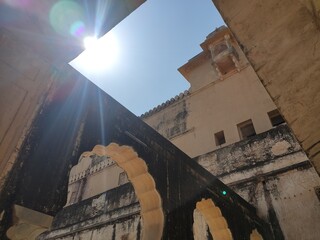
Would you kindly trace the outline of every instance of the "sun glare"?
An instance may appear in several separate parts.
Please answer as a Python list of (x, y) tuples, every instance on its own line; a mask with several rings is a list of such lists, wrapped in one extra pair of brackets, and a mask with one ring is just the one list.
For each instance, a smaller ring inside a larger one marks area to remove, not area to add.
[(88, 49), (94, 47), (97, 43), (98, 39), (95, 37), (85, 37), (83, 42), (84, 44), (85, 49)]
[(83, 43), (86, 50), (79, 56), (81, 59), (81, 67), (89, 71), (102, 71), (107, 70), (113, 67), (116, 62), (118, 58), (119, 53), (119, 49), (118, 42), (115, 36), (111, 33), (107, 33), (106, 35), (99, 39), (92, 37), (88, 37), (84, 38)]

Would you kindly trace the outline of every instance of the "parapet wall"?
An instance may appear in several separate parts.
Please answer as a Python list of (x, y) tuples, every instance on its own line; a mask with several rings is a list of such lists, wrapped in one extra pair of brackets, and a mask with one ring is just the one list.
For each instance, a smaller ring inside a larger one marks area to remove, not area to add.
[(277, 239), (317, 239), (320, 234), (317, 224), (320, 220), (319, 198), (320, 180), (318, 176), (304, 152), (290, 130), (286, 125), (282, 125), (265, 132), (257, 135), (247, 140), (244, 140), (202, 155), (195, 158), (196, 161), (230, 187), (247, 201), (257, 208), (257, 214), (272, 225), (272, 230)]

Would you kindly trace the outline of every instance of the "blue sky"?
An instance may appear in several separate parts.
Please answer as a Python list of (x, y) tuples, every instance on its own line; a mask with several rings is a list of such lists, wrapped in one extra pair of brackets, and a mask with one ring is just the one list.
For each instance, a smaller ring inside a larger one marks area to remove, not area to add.
[(205, 37), (216, 28), (224, 24), (211, 0), (147, 0), (144, 4), (125, 19), (106, 35), (100, 39), (99, 47), (108, 45), (108, 38), (113, 37), (116, 41), (118, 51), (116, 56), (112, 56), (111, 63), (106, 54), (95, 58), (95, 66), (103, 66), (103, 68), (95, 69), (89, 66), (93, 61), (88, 64), (88, 58), (84, 53), (72, 62), (73, 66), (89, 79), (138, 116), (185, 90), (189, 89), (189, 84), (177, 70), (181, 66), (201, 51), (199, 44), (204, 41)]

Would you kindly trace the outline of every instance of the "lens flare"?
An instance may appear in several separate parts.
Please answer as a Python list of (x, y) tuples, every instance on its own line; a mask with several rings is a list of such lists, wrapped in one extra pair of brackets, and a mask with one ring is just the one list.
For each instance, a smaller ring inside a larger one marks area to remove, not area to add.
[(62, 35), (66, 36), (83, 37), (86, 31), (85, 24), (85, 17), (84, 12), (82, 8), (79, 4), (74, 1), (68, 0), (62, 0), (54, 4), (50, 11), (49, 17), (51, 25), (56, 32)]
[(73, 23), (70, 28), (70, 33), (75, 37), (82, 37), (85, 33), (85, 26), (83, 22), (81, 21), (77, 21)]

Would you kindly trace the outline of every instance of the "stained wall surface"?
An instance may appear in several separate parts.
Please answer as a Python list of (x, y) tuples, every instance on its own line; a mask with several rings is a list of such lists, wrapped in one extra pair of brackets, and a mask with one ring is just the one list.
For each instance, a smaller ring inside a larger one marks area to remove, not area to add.
[(53, 81), (56, 77), (57, 69), (40, 56), (34, 53), (34, 51), (21, 41), (13, 36), (12, 32), (0, 27), (0, 72), (0, 108), (1, 108), (0, 123), (0, 185), (2, 185), (6, 175), (11, 168), (20, 149), (21, 144), (35, 115), (39, 108)]
[[(315, 193), (315, 186), (319, 187), (319, 180), (317, 174), (313, 168), (307, 167), (309, 168), (295, 169), (278, 175), (274, 177), (270, 177), (265, 180), (265, 182), (253, 182), (238, 186), (234, 186), (233, 189), (248, 201), (259, 209), (259, 216), (265, 219), (268, 214), (271, 221), (277, 217), (284, 239), (314, 239), (314, 240), (318, 239), (320, 233), (319, 230), (318, 225), (320, 217), (319, 210), (319, 200)], [(274, 208), (274, 213), (270, 212), (270, 207)], [(273, 223), (275, 226), (275, 219)]]
[(140, 205), (134, 191), (133, 186), (129, 183), (127, 184), (112, 190), (97, 195), (86, 200), (64, 208), (58, 213), (54, 219), (51, 230), (41, 235), (38, 239), (79, 239), (114, 239), (141, 239), (141, 227)]
[(320, 133), (319, 129), (320, 115), (320, 100), (319, 96), (320, 86), (319, 80), (320, 72), (319, 58), (320, 59), (319, 43), (320, 9), (319, 1), (315, 0), (308, 1), (304, 0), (264, 1), (241, 1), (233, 0), (227, 1), (213, 0), (224, 20), (229, 27), (240, 44), (262, 83), (279, 109), (319, 173), (320, 169)]
[(258, 215), (273, 225), (273, 230), (282, 232), (284, 239), (317, 239), (320, 233), (317, 227), (320, 220), (320, 196), (318, 192), (320, 187), (320, 179), (303, 151), (293, 135), (287, 126), (281, 126), (264, 133), (260, 134), (248, 140), (244, 140), (231, 145), (200, 156), (194, 159), (213, 174), (217, 176), (226, 184), (257, 208)]

